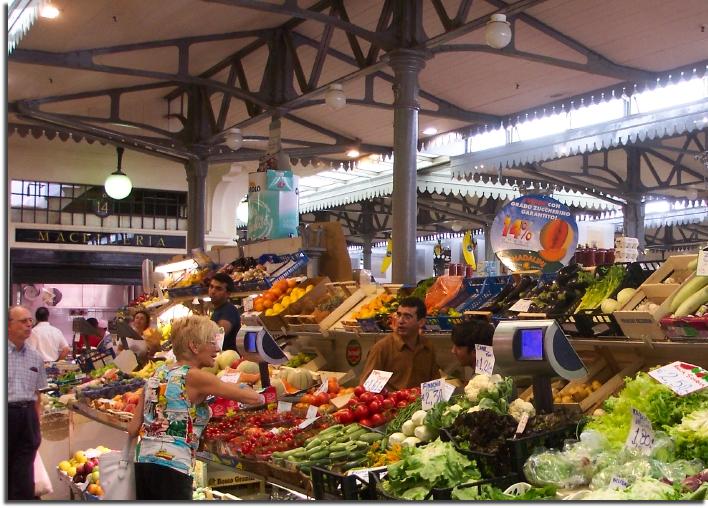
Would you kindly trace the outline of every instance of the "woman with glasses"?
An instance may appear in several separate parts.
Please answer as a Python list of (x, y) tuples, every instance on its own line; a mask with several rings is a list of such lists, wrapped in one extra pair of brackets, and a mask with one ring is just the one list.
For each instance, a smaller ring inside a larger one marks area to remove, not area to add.
[(136, 407), (128, 432), (132, 436), (139, 436), (135, 458), (136, 496), (138, 500), (192, 500), (192, 480), (195, 458), (201, 435), (212, 414), (205, 398), (212, 395), (253, 405), (265, 403), (264, 396), (249, 388), (242, 388), (235, 384), (223, 382), (214, 375), (201, 369), (205, 367), (212, 367), (219, 350), (217, 343), (218, 325), (205, 316), (192, 315), (173, 321), (171, 336), (176, 363), (159, 367), (145, 385), (140, 403)]

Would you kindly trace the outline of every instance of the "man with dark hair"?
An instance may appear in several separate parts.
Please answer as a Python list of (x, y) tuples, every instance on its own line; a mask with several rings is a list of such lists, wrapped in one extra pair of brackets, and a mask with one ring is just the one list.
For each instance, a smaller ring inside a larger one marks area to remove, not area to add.
[(416, 297), (408, 297), (401, 300), (397, 310), (393, 317), (393, 333), (386, 336), (373, 345), (369, 352), (359, 382), (364, 383), (373, 370), (389, 371), (393, 373), (388, 383), (389, 387), (397, 390), (412, 387), (418, 387), (422, 383), (439, 378), (440, 374), (433, 347), (429, 339), (421, 336), (421, 331), (425, 325), (426, 309), (424, 302)]
[(69, 346), (61, 330), (49, 324), (49, 310), (45, 307), (39, 307), (35, 312), (36, 324), (27, 342), (32, 347), (42, 356), (45, 362), (53, 362), (64, 359), (70, 351)]
[(229, 293), (233, 291), (233, 281), (230, 276), (224, 273), (216, 273), (211, 279), (209, 286), (208, 293), (214, 308), (211, 319), (224, 329), (224, 338), (222, 350), (236, 350), (236, 346), (235, 337), (241, 326), (240, 316), (236, 308), (229, 300)]
[(481, 320), (473, 319), (454, 326), (451, 335), (453, 344), (451, 352), (453, 353), (463, 367), (475, 367), (476, 359), (476, 344), (491, 346), (495, 329), (491, 323)]
[(42, 407), (39, 389), (47, 388), (47, 378), (42, 357), (37, 351), (25, 344), (32, 332), (32, 318), (29, 310), (22, 306), (14, 306), (8, 310), (8, 328), (7, 427), (7, 500), (35, 500), (34, 471), (35, 456), (41, 442), (40, 424), (39, 417)]

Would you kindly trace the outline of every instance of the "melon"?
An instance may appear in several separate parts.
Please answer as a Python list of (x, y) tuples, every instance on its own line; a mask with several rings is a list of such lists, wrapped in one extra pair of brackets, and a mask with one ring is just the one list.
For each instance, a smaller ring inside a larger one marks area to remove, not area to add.
[(238, 365), (237, 370), (238, 372), (252, 374), (260, 374), (259, 368), (259, 364), (251, 361), (243, 361)]
[(312, 378), (311, 374), (308, 370), (302, 369), (293, 369), (286, 372), (286, 379), (289, 384), (293, 386), (299, 390), (303, 390), (308, 388), (312, 383)]
[(625, 288), (620, 291), (617, 295), (618, 308), (621, 308), (633, 297), (636, 290), (632, 288)]
[(271, 386), (275, 387), (277, 394), (278, 398), (286, 394), (286, 389), (284, 383), (279, 379), (273, 379), (275, 380), (271, 380)]
[(212, 367), (202, 367), (201, 370), (208, 372), (215, 375), (219, 372), (219, 368), (215, 365)]
[(219, 369), (225, 369), (231, 366), (234, 361), (240, 358), (237, 352), (232, 350), (225, 350), (218, 355), (216, 359), (216, 364)]

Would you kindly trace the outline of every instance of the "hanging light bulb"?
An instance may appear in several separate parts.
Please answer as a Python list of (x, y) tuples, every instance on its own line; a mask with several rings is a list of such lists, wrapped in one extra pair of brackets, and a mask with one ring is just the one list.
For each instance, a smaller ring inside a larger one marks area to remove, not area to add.
[(124, 149), (123, 147), (117, 147), (117, 170), (109, 175), (105, 181), (104, 186), (106, 193), (112, 198), (118, 200), (122, 199), (128, 196), (132, 189), (132, 183), (129, 177), (121, 171), (122, 158)]
[(325, 95), (325, 102), (328, 106), (334, 110), (339, 110), (346, 106), (346, 96), (343, 91), (343, 88), (341, 84), (332, 84), (329, 88)]
[(512, 37), (511, 27), (504, 14), (493, 14), (490, 21), (487, 22), (485, 30), (485, 40), (490, 47), (497, 49), (501, 49), (508, 45)]
[(236, 150), (240, 149), (243, 145), (243, 137), (239, 128), (231, 128), (228, 132), (225, 137), (225, 144), (232, 150)]
[(54, 19), (58, 17), (60, 13), (59, 9), (51, 3), (46, 3), (41, 9), (39, 13), (41, 17), (48, 19)]

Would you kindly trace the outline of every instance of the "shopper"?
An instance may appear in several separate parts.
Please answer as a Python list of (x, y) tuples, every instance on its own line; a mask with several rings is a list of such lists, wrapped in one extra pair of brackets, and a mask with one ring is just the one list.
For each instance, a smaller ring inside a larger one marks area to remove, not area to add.
[(424, 302), (416, 297), (408, 297), (401, 300), (394, 316), (394, 331), (374, 344), (368, 354), (360, 380), (362, 385), (373, 370), (389, 371), (393, 373), (387, 385), (395, 390), (411, 387), (416, 387), (423, 383), (440, 377), (439, 370), (431, 341), (420, 334), (425, 324), (426, 310)]
[[(146, 341), (143, 339), (126, 338), (128, 347), (136, 356), (139, 365), (144, 365), (148, 359), (148, 349)], [(151, 322), (151, 318), (148, 312), (143, 310), (138, 310), (133, 314), (131, 326), (136, 333), (142, 337), (145, 331), (149, 329)], [(120, 343), (118, 346), (118, 353), (122, 352), (123, 348)]]
[[(87, 334), (80, 334), (74, 342), (74, 356), (77, 356), (83, 352), (90, 352), (85, 350), (87, 341), (90, 348), (98, 348), (103, 338), (99, 330), (97, 334), (85, 335)], [(86, 322), (98, 330), (98, 320), (94, 317), (86, 318)]]
[(99, 319), (97, 325), (99, 332), (99, 336), (103, 336), (98, 346), (98, 351), (105, 353), (109, 353), (115, 356), (114, 351), (112, 336), (108, 331), (108, 322), (104, 319)]
[(211, 319), (224, 329), (223, 350), (236, 350), (236, 336), (241, 326), (240, 316), (236, 308), (229, 300), (229, 293), (233, 291), (233, 281), (230, 276), (224, 273), (217, 273), (211, 279), (208, 292), (210, 298), (214, 309)]
[(485, 320), (473, 319), (454, 326), (451, 335), (453, 345), (451, 351), (463, 367), (475, 367), (476, 359), (476, 344), (482, 345), (491, 346), (495, 329), (493, 325)]
[(45, 307), (39, 307), (35, 312), (36, 324), (27, 342), (31, 346), (42, 356), (45, 362), (53, 362), (64, 359), (71, 351), (62, 331), (53, 326), (49, 322), (49, 310)]
[(26, 344), (32, 332), (32, 319), (30, 311), (22, 306), (10, 307), (8, 314), (8, 381), (7, 442), (8, 500), (35, 500), (34, 471), (35, 456), (41, 442), (40, 425), (39, 417), (41, 413), (41, 399), (39, 391), (47, 386), (47, 379), (42, 356)]
[(140, 435), (135, 458), (136, 496), (138, 500), (192, 500), (192, 478), (196, 452), (202, 432), (209, 421), (211, 413), (205, 398), (213, 395), (250, 404), (264, 404), (264, 397), (255, 391), (232, 383), (223, 382), (214, 375), (200, 369), (204, 367), (212, 367), (219, 350), (216, 343), (219, 327), (206, 316), (191, 315), (174, 321), (172, 327), (172, 340), (176, 363), (159, 367), (145, 385), (143, 396), (136, 409), (127, 431), (132, 436)]

